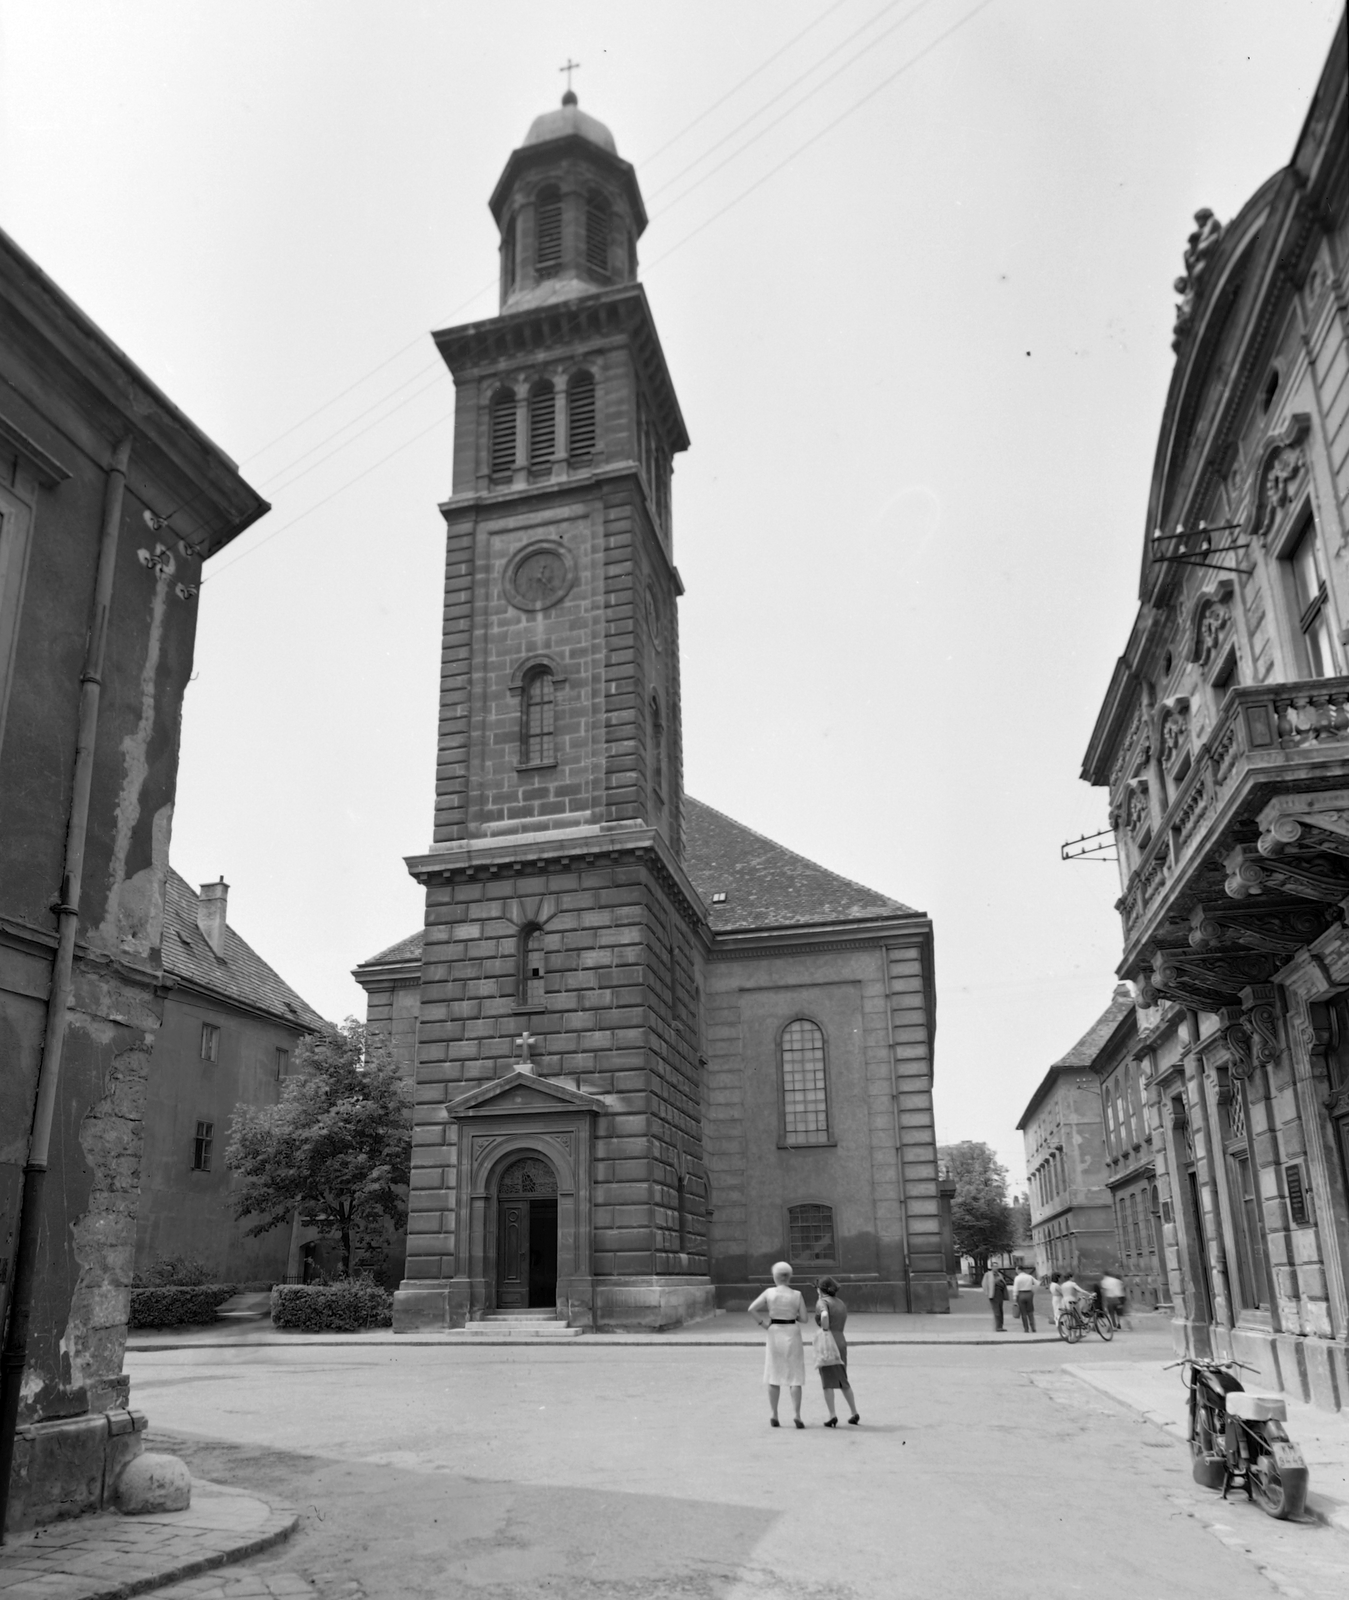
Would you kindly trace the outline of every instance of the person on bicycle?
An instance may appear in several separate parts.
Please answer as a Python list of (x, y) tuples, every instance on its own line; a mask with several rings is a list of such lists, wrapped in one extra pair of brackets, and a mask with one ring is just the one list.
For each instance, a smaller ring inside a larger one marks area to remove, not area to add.
[(1072, 1269), (1070, 1269), (1062, 1275), (1060, 1285), (1062, 1300), (1062, 1311), (1073, 1305), (1079, 1305), (1086, 1300), (1086, 1293), (1076, 1282)]
[(1059, 1272), (1055, 1272), (1051, 1274), (1049, 1287), (1051, 1298), (1051, 1314), (1054, 1327), (1057, 1328), (1063, 1307), (1062, 1276)]
[(1121, 1325), (1125, 1304), (1126, 1293), (1124, 1284), (1112, 1269), (1103, 1276), (1100, 1285), (1103, 1307), (1109, 1316), (1114, 1327), (1118, 1329)]

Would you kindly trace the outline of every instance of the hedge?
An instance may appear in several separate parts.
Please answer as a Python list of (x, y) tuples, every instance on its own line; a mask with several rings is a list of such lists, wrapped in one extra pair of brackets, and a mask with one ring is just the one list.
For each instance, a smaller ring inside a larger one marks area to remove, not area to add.
[(129, 1328), (161, 1328), (214, 1322), (217, 1307), (234, 1296), (237, 1287), (231, 1283), (197, 1286), (170, 1286), (151, 1288), (133, 1288), (130, 1293), (130, 1308), (128, 1322)]
[(271, 1292), (271, 1319), (275, 1327), (314, 1332), (330, 1331), (349, 1332), (369, 1327), (392, 1327), (392, 1295), (374, 1282), (357, 1280), (325, 1285), (275, 1285)]

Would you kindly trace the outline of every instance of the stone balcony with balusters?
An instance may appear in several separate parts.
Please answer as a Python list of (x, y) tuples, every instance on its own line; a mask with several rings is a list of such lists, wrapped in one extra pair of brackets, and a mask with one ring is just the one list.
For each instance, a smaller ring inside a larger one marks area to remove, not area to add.
[[(1238, 900), (1287, 887), (1295, 868), (1279, 859), (1293, 846), (1317, 845), (1323, 852), (1349, 856), (1349, 832), (1336, 834), (1332, 791), (1349, 788), (1349, 676), (1273, 684), (1238, 686), (1227, 693), (1213, 725), (1136, 860), (1117, 906), (1123, 921), (1125, 948), (1123, 971), (1132, 971), (1162, 928), (1190, 915), (1207, 898)], [(1271, 802), (1321, 795), (1321, 802), (1309, 801), (1321, 818), (1306, 839), (1295, 819), (1295, 801), (1276, 829), (1270, 825)], [(1349, 891), (1349, 881), (1337, 889), (1332, 877), (1318, 891), (1310, 873), (1301, 874), (1308, 880), (1289, 892), (1328, 902)], [(1283, 874), (1280, 885), (1273, 882), (1270, 874)]]

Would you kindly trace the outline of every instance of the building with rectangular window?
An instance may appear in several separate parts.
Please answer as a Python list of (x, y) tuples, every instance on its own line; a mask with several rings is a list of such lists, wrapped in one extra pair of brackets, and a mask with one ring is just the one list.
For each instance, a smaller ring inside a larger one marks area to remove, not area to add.
[(1138, 1049), (1156, 1174), (1133, 1181), (1124, 1165), (1135, 1143), (1133, 1084), (1111, 1100), (1121, 1163), (1115, 1187), (1131, 1240), (1146, 1246), (1143, 1185), (1167, 1261), (1178, 1349), (1236, 1357), (1260, 1369), (1261, 1380), (1334, 1409), (1349, 1404), (1349, 933), (1349, 420), (1349, 50), (1343, 18), (1292, 156), (1226, 224), (1200, 211), (1186, 253), (1174, 343), (1176, 358), (1152, 478), (1136, 621), (1108, 689), (1084, 760), (1083, 778), (1106, 791), (1120, 862), (1124, 955), (1119, 971), (1138, 991)]
[(1133, 996), (1127, 985), (1120, 985), (1105, 1012), (1075, 1046), (1050, 1067), (1033, 1094), (1017, 1126), (1024, 1139), (1032, 1235), (1038, 1269), (1042, 1274), (1072, 1270), (1083, 1283), (1094, 1281), (1119, 1261), (1102, 1106), (1101, 1067), (1129, 1051), (1135, 1036)]
[(668, 1326), (753, 1297), (778, 1258), (841, 1278), (850, 1304), (948, 1310), (931, 1103), (934, 1008), (931, 923), (922, 914), (787, 851), (683, 794), (678, 612), (683, 585), (674, 563), (670, 473), (688, 435), (636, 263), (646, 218), (635, 172), (570, 91), (512, 154), (490, 202), (501, 236), (501, 314), (434, 335), (456, 385), (453, 488), (449, 499), (438, 765), (432, 844), (407, 864), (427, 892), (424, 930), (358, 967), (371, 1027), (386, 1028), (418, 1091), (410, 1217), (395, 1328), (441, 1327), (532, 1305), (587, 1326)]
[(140, 1204), (136, 1227), (135, 1266), (141, 1274), (160, 1258), (183, 1255), (204, 1263), (221, 1282), (273, 1281), (296, 1272), (296, 1257), (303, 1242), (292, 1229), (278, 1228), (256, 1238), (247, 1237), (248, 1220), (235, 1221), (231, 1198), (234, 1180), (223, 1159), (236, 1106), (262, 1106), (278, 1102), (293, 1048), (305, 1034), (330, 1026), (238, 934), (226, 920), (228, 884), (205, 884), (199, 895), (170, 867), (166, 881), (162, 946), (165, 996), (163, 1021), (152, 1051), (146, 1091)]

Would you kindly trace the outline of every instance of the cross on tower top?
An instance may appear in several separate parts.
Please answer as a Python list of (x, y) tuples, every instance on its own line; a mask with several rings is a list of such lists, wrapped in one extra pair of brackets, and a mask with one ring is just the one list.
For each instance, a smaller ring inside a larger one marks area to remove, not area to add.
[(515, 1042), (521, 1046), (521, 1057), (519, 1065), (522, 1070), (533, 1071), (533, 1064), (530, 1054), (530, 1046), (537, 1041), (537, 1036), (532, 1035), (527, 1028), (522, 1034), (516, 1037)]
[(567, 63), (557, 70), (567, 73), (567, 87), (562, 102), (564, 106), (577, 103), (577, 98), (572, 87), (572, 72), (580, 68), (581, 64), (573, 61), (569, 56)]

